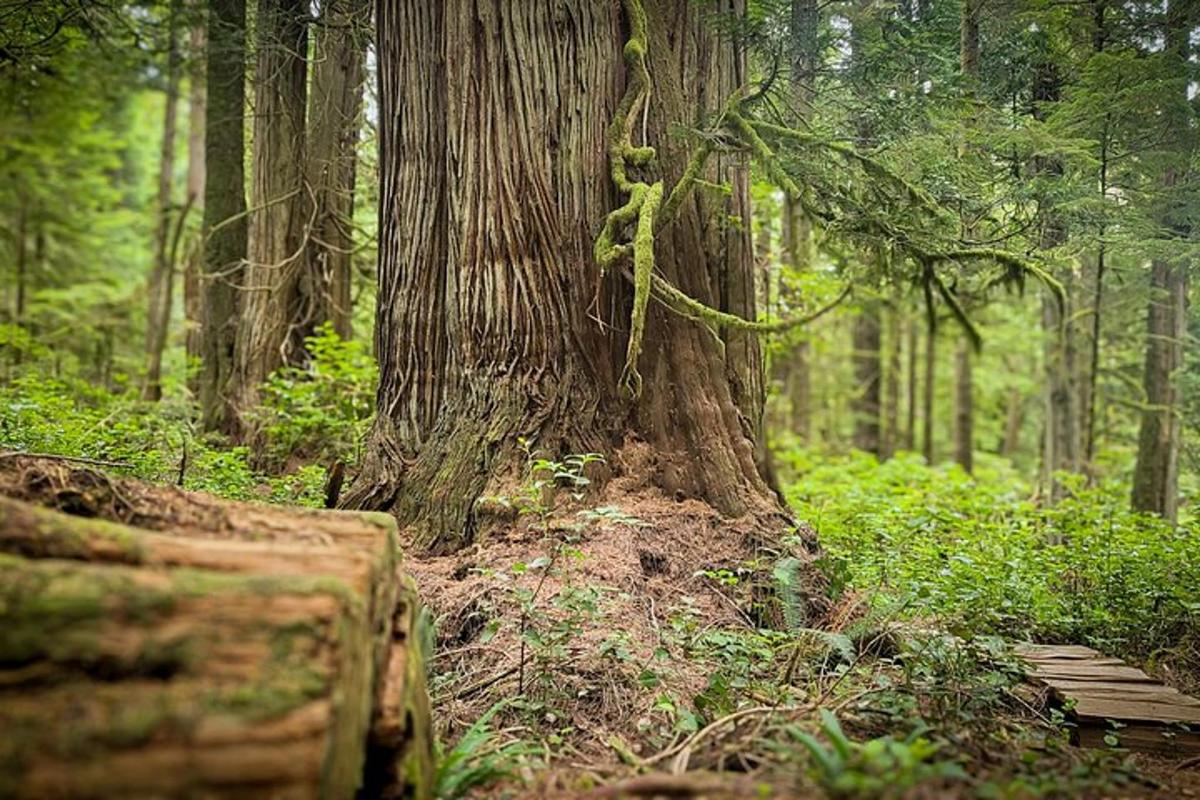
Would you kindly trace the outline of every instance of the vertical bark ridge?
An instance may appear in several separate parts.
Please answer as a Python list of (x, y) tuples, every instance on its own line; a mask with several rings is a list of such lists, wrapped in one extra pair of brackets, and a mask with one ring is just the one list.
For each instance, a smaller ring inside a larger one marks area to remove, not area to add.
[[(672, 496), (703, 498), (727, 514), (778, 509), (755, 464), (755, 430), (761, 414), (761, 366), (756, 341), (721, 342), (706, 328), (650, 305), (640, 366), (645, 390), (634, 405), (616, 391), (632, 294), (615, 269), (605, 276), (593, 259), (594, 237), (617, 198), (608, 170), (607, 129), (624, 90), (621, 58), (626, 25), (619, 5), (572, 0), (531, 4), (481, 0), (434, 4), (386, 0), (379, 5), (382, 197), (378, 349), (382, 375), (377, 421), (363, 470), (343, 502), (350, 507), (388, 507), (416, 531), (418, 543), (437, 552), (462, 547), (487, 524), (486, 510), (475, 501), (519, 470), (519, 436), (548, 455), (590, 451), (609, 453), (630, 436), (647, 441), (657, 453), (655, 482)], [(651, 34), (647, 56), (654, 86), (645, 124), (648, 142), (659, 148), (656, 163), (639, 169), (669, 185), (683, 173), (691, 146), (671, 130), (696, 125), (720, 108), (742, 76), (739, 58), (688, 0), (646, 2)], [(736, 159), (708, 165), (707, 180), (731, 180), (733, 198), (692, 195), (656, 242), (656, 267), (663, 276), (705, 304), (754, 317), (749, 230), (728, 224), (730, 213), (749, 218), (743, 165)]]

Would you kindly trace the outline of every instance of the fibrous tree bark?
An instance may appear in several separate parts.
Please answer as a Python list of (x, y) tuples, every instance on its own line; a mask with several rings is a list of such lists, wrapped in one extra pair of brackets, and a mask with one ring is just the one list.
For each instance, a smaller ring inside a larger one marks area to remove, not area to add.
[(181, 0), (172, 0), (168, 10), (167, 59), (162, 141), (160, 151), (154, 262), (148, 281), (148, 308), (145, 351), (146, 369), (142, 390), (143, 399), (155, 402), (162, 398), (161, 380), (162, 358), (169, 326), (174, 290), (175, 265), (171, 256), (172, 198), (174, 184), (175, 144), (177, 129), (177, 114), (182, 68), (178, 30), (181, 12)]
[(302, 336), (309, 335), (321, 322), (331, 321), (336, 332), (345, 339), (350, 337), (352, 223), (356, 161), (364, 75), (363, 67), (372, 6), (369, 0), (325, 0), (315, 29), (312, 74), (308, 116), (306, 169), (313, 205), (311, 230), (307, 236), (300, 290), (302, 300), (299, 318), (290, 321)]
[(205, 160), (207, 174), (204, 195), (204, 273), (202, 277), (202, 369), (200, 391), (203, 425), (207, 430), (230, 429), (233, 420), (225, 389), (232, 372), (237, 325), (237, 287), (241, 284), (247, 245), (247, 234), (244, 177), (245, 0), (208, 0), (206, 61)]
[[(622, 442), (640, 441), (654, 453), (653, 482), (670, 497), (702, 499), (727, 515), (776, 515), (780, 510), (756, 463), (756, 432), (761, 413), (761, 369), (756, 342), (712, 330), (652, 303), (647, 306), (640, 354), (633, 339), (633, 371), (623, 368), (633, 292), (619, 263), (603, 272), (595, 259), (595, 239), (607, 214), (620, 205), (615, 174), (638, 173), (655, 182), (638, 185), (657, 199), (683, 175), (695, 143), (668, 133), (680, 126), (698, 126), (723, 107), (745, 78), (740, 56), (690, 0), (630, 0), (621, 6), (574, 0), (544, 3), (461, 0), (445, 3), (385, 0), (377, 8), (380, 96), (381, 221), (376, 346), (381, 372), (377, 414), (362, 472), (342, 502), (351, 507), (388, 508), (414, 529), (419, 545), (441, 553), (464, 546), (489, 522), (480, 498), (519, 469), (518, 436), (549, 454), (600, 452), (618, 469)], [(748, 187), (741, 157), (726, 155), (704, 167), (706, 180), (729, 183), (730, 193), (689, 193), (657, 232), (650, 214), (635, 225), (642, 259), (652, 241), (655, 273), (710, 307), (751, 319), (755, 316), (749, 227), (728, 224), (730, 214), (748, 219)], [(624, 148), (625, 135), (658, 149)]]
[(311, 215), (304, 175), (309, 5), (305, 0), (259, 0), (256, 22), (255, 112), (253, 130), (253, 178), (249, 224), (248, 260), (241, 295), (239, 320), (229, 392), (236, 410), (235, 430), (243, 436), (249, 427), (244, 415), (257, 405), (259, 386), (269, 374), (284, 363), (297, 363), (303, 358), (305, 330), (294, 323), (303, 316), (304, 245)]

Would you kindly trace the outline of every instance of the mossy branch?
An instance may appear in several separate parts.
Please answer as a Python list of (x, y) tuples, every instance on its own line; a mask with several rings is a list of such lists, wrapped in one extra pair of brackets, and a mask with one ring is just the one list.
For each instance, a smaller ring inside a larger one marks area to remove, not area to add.
[(852, 292), (852, 284), (846, 284), (834, 300), (811, 314), (766, 322), (748, 320), (733, 314), (716, 310), (684, 293), (668, 281), (657, 275), (651, 275), (651, 285), (655, 298), (666, 307), (690, 319), (701, 321), (713, 327), (724, 327), (737, 331), (761, 334), (772, 334), (785, 332), (812, 322), (840, 305)]
[[(640, 394), (642, 382), (637, 369), (637, 360), (640, 355), (649, 293), (649, 278), (654, 266), (653, 234), (656, 214), (661, 203), (663, 191), (662, 182), (651, 184), (629, 179), (629, 166), (643, 167), (653, 163), (656, 151), (650, 146), (634, 146), (632, 141), (635, 118), (649, 101), (651, 84), (646, 58), (648, 43), (648, 23), (641, 0), (625, 0), (624, 7), (630, 23), (630, 36), (623, 49), (624, 59), (631, 77), (609, 129), (608, 152), (612, 180), (619, 190), (629, 196), (626, 203), (608, 214), (594, 246), (594, 256), (603, 271), (629, 254), (633, 256), (635, 297), (625, 364), (621, 381), (623, 388), (634, 398)], [(617, 237), (636, 221), (636, 229), (631, 243), (618, 242)]]
[(636, 366), (641, 352), (647, 306), (650, 294), (651, 282), (654, 265), (654, 220), (663, 197), (663, 184), (659, 180), (643, 191), (638, 216), (638, 222), (633, 243), (633, 264), (634, 301), (625, 364), (622, 374), (621, 387), (632, 397), (639, 397), (641, 390), (642, 380)]
[(965, 309), (954, 294), (935, 271), (930, 270), (929, 275), (934, 287), (943, 298), (956, 320), (963, 329), (967, 336), (973, 349), (977, 352), (982, 348), (982, 337), (978, 330), (967, 314)]
[(871, 176), (900, 187), (912, 202), (937, 215), (947, 214), (949, 212), (922, 188), (912, 183), (883, 163), (853, 147), (806, 132), (755, 119), (751, 124), (754, 130), (827, 150), (859, 164)]

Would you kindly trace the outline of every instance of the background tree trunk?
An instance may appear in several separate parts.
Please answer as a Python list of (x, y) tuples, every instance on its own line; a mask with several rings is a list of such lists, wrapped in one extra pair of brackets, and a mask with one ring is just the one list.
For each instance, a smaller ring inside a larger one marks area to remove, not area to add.
[[(1178, 464), (1181, 438), (1177, 376), (1184, 364), (1184, 340), (1187, 322), (1187, 262), (1177, 263), (1155, 260), (1152, 264), (1144, 371), (1145, 404), (1141, 416), (1131, 503), (1134, 509), (1158, 514), (1172, 523), (1176, 522), (1178, 499)], [(1174, 56), (1174, 74), (1182, 79), (1177, 83), (1185, 93), (1189, 87), (1186, 78), (1189, 48), (1188, 4), (1180, 0), (1168, 0), (1165, 31), (1166, 52)], [(1180, 120), (1174, 130), (1177, 161), (1181, 170), (1189, 164), (1185, 136), (1189, 135), (1186, 120)], [(1187, 232), (1187, 219), (1173, 217), (1168, 203), (1163, 224), (1183, 237)], [(1173, 165), (1163, 173), (1162, 186), (1169, 193), (1178, 181), (1177, 167)]]
[(233, 421), (225, 388), (232, 372), (237, 325), (237, 287), (241, 284), (247, 245), (247, 227), (245, 219), (244, 166), (245, 0), (208, 0), (208, 40), (206, 64), (207, 103), (205, 117), (205, 154), (206, 174), (204, 205), (205, 242), (203, 288), (203, 366), (200, 389), (203, 427), (208, 430), (230, 430)]
[[(812, 112), (820, 53), (818, 38), (819, 28), (819, 11), (816, 0), (792, 0), (790, 22), (790, 67), (792, 110), (801, 128)], [(812, 441), (812, 396), (810, 355), (811, 345), (805, 337), (791, 349), (785, 366), (781, 363), (785, 389), (789, 400), (792, 430), (806, 445)], [(811, 261), (812, 224), (797, 203), (786, 197), (783, 205), (785, 238), (789, 263), (797, 273), (807, 270)]]
[(304, 356), (304, 296), (301, 288), (304, 269), (304, 243), (312, 215), (304, 175), (309, 5), (307, 0), (259, 0), (256, 25), (257, 51), (253, 137), (253, 183), (249, 224), (249, 255), (243, 288), (230, 392), (238, 413), (237, 427), (243, 436), (249, 427), (243, 415), (258, 404), (258, 388), (270, 373), (285, 363), (300, 364)]
[(963, 338), (958, 344), (956, 355), (955, 396), (955, 460), (969, 475), (973, 470), (974, 430), (973, 422), (974, 418), (972, 362), (972, 344)]
[(900, 429), (901, 381), (902, 362), (901, 347), (902, 315), (899, 306), (899, 298), (887, 309), (887, 329), (886, 346), (887, 352), (885, 406), (885, 432), (881, 446), (881, 458), (891, 458), (902, 445), (902, 433)]
[[(964, 339), (958, 342), (955, 360), (955, 419), (954, 430), (955, 460), (968, 474), (973, 471), (974, 428), (973, 379), (971, 343)], [(981, 57), (980, 24), (983, 8), (983, 0), (962, 0), (960, 21), (960, 71), (963, 78), (968, 103), (978, 104), (977, 94)], [(969, 223), (965, 225), (966, 237), (974, 238), (972, 227)], [(970, 298), (964, 296), (959, 298), (965, 307), (970, 308)], [(968, 153), (968, 146), (964, 144), (960, 152), (964, 154)], [(969, 128), (974, 120), (971, 116), (966, 123)]]
[(17, 325), (22, 325), (25, 320), (25, 316), (28, 285), (28, 236), (28, 201), (21, 200), (16, 211), (15, 239), (16, 285), (14, 303), (14, 320)]
[(853, 334), (853, 352), (855, 383), (855, 392), (851, 407), (854, 423), (853, 443), (855, 448), (879, 456), (881, 444), (880, 425), (882, 373), (881, 366), (881, 326), (878, 306), (873, 304), (863, 308), (854, 321)]
[(937, 335), (936, 325), (931, 318), (926, 329), (925, 367), (922, 406), (923, 444), (923, 454), (927, 464), (933, 465), (935, 456), (934, 429), (934, 419), (937, 355), (936, 341)]
[(345, 339), (351, 336), (351, 263), (354, 187), (363, 85), (363, 66), (371, 14), (371, 0), (328, 0), (316, 29), (313, 51), (312, 83), (308, 119), (306, 167), (315, 205), (312, 230), (305, 243), (305, 268), (300, 289), (304, 304), (303, 315), (294, 322), (306, 337), (324, 321), (331, 321), (336, 332)]
[[(1083, 452), (1084, 463), (1088, 466), (1090, 475), (1095, 454), (1098, 389), (1100, 363), (1104, 286), (1107, 264), (1106, 221), (1102, 216), (1098, 230), (1098, 241), (1093, 279), (1092, 322), (1090, 342), (1090, 354), (1086, 388), (1085, 401), (1082, 407), (1085, 414)], [(1107, 202), (1109, 182), (1110, 117), (1107, 113), (1099, 141), (1099, 176), (1098, 194), (1101, 202)], [(1093, 0), (1093, 50), (1097, 53), (1104, 52), (1107, 40), (1106, 12), (1108, 0)]]
[(1013, 387), (1009, 392), (1006, 405), (1006, 419), (1005, 430), (1000, 449), (1000, 455), (1011, 458), (1017, 453), (1020, 442), (1020, 433), (1024, 420), (1025, 398), (1019, 388)]
[(906, 358), (907, 362), (906, 371), (906, 408), (907, 416), (905, 430), (905, 449), (910, 452), (916, 452), (918, 390), (918, 367), (919, 327), (915, 320), (909, 319), (906, 323)]
[(142, 390), (143, 399), (156, 402), (162, 398), (161, 380), (162, 358), (168, 334), (174, 290), (174, 265), (171, 255), (172, 205), (175, 159), (175, 142), (177, 130), (177, 112), (181, 75), (181, 56), (178, 40), (178, 30), (181, 7), (181, 0), (171, 0), (168, 12), (168, 33), (163, 135), (160, 152), (154, 263), (148, 282), (148, 304), (146, 346), (146, 370)]
[[(1043, 455), (1041, 473), (1042, 490), (1053, 499), (1060, 498), (1063, 488), (1053, 477), (1056, 471), (1078, 472), (1080, 468), (1080, 454), (1081, 434), (1077, 388), (1075, 381), (1075, 332), (1077, 327), (1073, 317), (1076, 282), (1072, 274), (1061, 274), (1065, 295), (1061, 303), (1048, 291), (1043, 292), (1042, 322), (1045, 339), (1045, 410)], [(1049, 105), (1058, 102), (1061, 92), (1061, 78), (1054, 64), (1046, 60), (1034, 69), (1033, 102), (1033, 117), (1043, 121), (1049, 112)], [(1066, 236), (1058, 216), (1052, 209), (1043, 223), (1042, 248), (1048, 250), (1061, 244)], [(1059, 178), (1064, 172), (1060, 159), (1040, 158), (1034, 164), (1035, 171), (1051, 178)]]
[[(635, 404), (622, 400), (617, 389), (632, 290), (616, 270), (603, 277), (592, 258), (593, 236), (618, 199), (608, 177), (607, 130), (623, 90), (622, 54), (626, 25), (620, 6), (569, 0), (551, 4), (464, 0), (443, 4), (387, 0), (378, 5), (382, 193), (377, 337), (381, 374), (377, 418), (361, 473), (343, 502), (350, 507), (390, 508), (415, 531), (419, 545), (440, 553), (464, 546), (489, 522), (476, 500), (512, 477), (522, 458), (516, 439), (524, 437), (547, 455), (600, 451), (620, 471), (623, 440), (654, 453), (650, 478), (668, 497), (701, 499), (726, 514), (776, 516), (781, 508), (758, 470), (755, 436), (761, 413), (761, 367), (755, 342), (728, 340), (723, 348), (705, 328), (650, 304), (641, 367), (643, 390)], [(654, 88), (644, 126), (667, 187), (680, 177), (690, 155), (690, 143), (667, 133), (702, 109), (713, 114), (744, 79), (741, 59), (706, 21), (707, 13), (687, 0), (656, 0), (645, 4), (649, 27), (647, 62)], [(692, 195), (658, 237), (657, 270), (686, 293), (714, 307), (753, 317), (749, 229), (726, 224), (730, 213), (748, 218), (746, 175), (740, 160), (727, 158), (708, 167), (708, 180), (731, 180), (732, 196)]]
[[(205, 63), (205, 24), (202, 16), (194, 24), (190, 32), (189, 51), (189, 97), (188, 128), (187, 203), (202, 210), (205, 192), (205, 138), (206, 96)], [(200, 273), (202, 269), (203, 249), (189, 247), (186, 253), (184, 279), (185, 350), (189, 362), (202, 359), (203, 341), (203, 315)], [(189, 389), (196, 395), (200, 394), (198, 376), (189, 376)], [(202, 3), (197, 2), (192, 12), (201, 16), (204, 10)]]

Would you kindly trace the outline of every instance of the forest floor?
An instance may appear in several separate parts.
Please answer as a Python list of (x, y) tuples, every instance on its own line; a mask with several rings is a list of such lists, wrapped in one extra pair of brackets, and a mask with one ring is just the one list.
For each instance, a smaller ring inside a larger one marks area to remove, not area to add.
[(997, 636), (956, 637), (909, 607), (884, 610), (862, 591), (848, 590), (807, 610), (801, 606), (823, 587), (805, 585), (802, 547), (791, 556), (762, 549), (761, 531), (722, 519), (703, 503), (667, 501), (633, 477), (612, 482), (599, 497), (577, 500), (562, 492), (496, 535), (450, 557), (410, 557), (405, 562), (436, 622), (430, 685), (439, 739), (446, 743), (440, 780), (445, 796), (498, 797), (652, 796), (713, 797), (1200, 797), (1200, 774), (1172, 760), (1130, 754), (1119, 747), (1087, 751), (1070, 746), (1070, 717), (1030, 684), (1010, 642)]
[[(1012, 645), (1022, 640), (1126, 643), (1121, 658), (1138, 653), (1117, 612), (1153, 636), (1154, 658), (1132, 659), (1167, 684), (1192, 692), (1200, 681), (1193, 628), (1181, 627), (1161, 596), (1140, 610), (1123, 591), (1169, 590), (1184, 578), (1170, 571), (1197, 565), (1190, 552), (1165, 549), (1173, 540), (1142, 529), (1129, 561), (1119, 561), (1120, 527), (1105, 532), (1104, 572), (1090, 579), (1085, 536), (1075, 533), (1067, 571), (1040, 560), (1029, 573), (1057, 569), (1070, 577), (1066, 597), (1092, 579), (1109, 594), (1088, 596), (1091, 606), (1055, 612), (1075, 625), (1093, 611), (1108, 628), (1059, 627), (1054, 615), (1039, 621), (1036, 609), (1051, 602), (1023, 579), (996, 576), (983, 542), (999, 541), (995, 520), (977, 539), (933, 538), (952, 555), (925, 553), (918, 535), (881, 545), (847, 522), (870, 513), (870, 531), (890, 529), (876, 511), (885, 507), (907, 526), (927, 515), (962, 537), (990, 512), (944, 513), (956, 477), (936, 474), (942, 494), (920, 486), (911, 465), (872, 466), (870, 476), (843, 464), (844, 479), (872, 495), (846, 499), (855, 516), (843, 517), (799, 481), (790, 488), (800, 515), (819, 523), (823, 551), (816, 566), (797, 530), (766, 533), (758, 525), (723, 519), (704, 503), (666, 499), (649, 485), (644, 464), (616, 464), (617, 477), (599, 491), (572, 485), (584, 468), (548, 463), (554, 481), (515, 481), (510, 497), (490, 498), (497, 509), (511, 512), (510, 522), (455, 556), (428, 557), (406, 549), (405, 564), (430, 612), (430, 688), (440, 749), (439, 797), (981, 797), (1200, 797), (1200, 773), (1173, 760), (1132, 754), (1116, 745), (1102, 750), (1072, 747), (1070, 715), (1031, 685)], [(4, 472), (0, 492), (78, 513), (156, 527), (191, 524), (206, 506), (181, 502), (176, 489), (100, 477), (94, 468), (64, 465), (58, 470)], [(905, 474), (906, 491), (921, 492), (920, 508), (884, 498), (888, 469)], [(1027, 616), (988, 621), (986, 610), (1008, 605), (1012, 596), (1027, 597)], [(1008, 564), (1034, 548), (1020, 540), (1004, 543), (999, 561)], [(811, 472), (823, 492), (847, 493), (827, 474)], [(1066, 503), (1059, 513), (1074, 524), (1082, 517)], [(897, 594), (886, 582), (930, 589)], [(991, 584), (1005, 585), (1004, 593), (975, 597)], [(973, 497), (985, 490), (965, 481), (959, 489)], [(1005, 517), (1004, 526), (1021, 528), (1019, 517)], [(961, 575), (950, 567), (970, 555)], [(934, 570), (904, 572), (928, 561)]]

